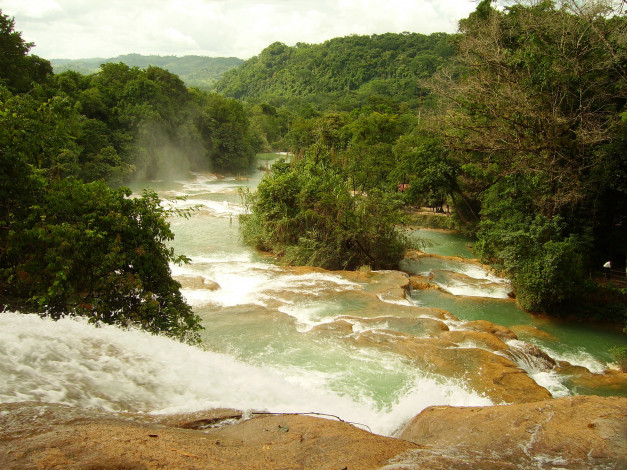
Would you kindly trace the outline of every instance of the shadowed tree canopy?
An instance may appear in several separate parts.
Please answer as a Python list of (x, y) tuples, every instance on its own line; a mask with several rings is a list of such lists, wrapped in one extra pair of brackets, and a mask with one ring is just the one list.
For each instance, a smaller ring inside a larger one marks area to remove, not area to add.
[[(457, 54), (451, 65), (442, 69), (431, 83), (433, 91), (441, 97), (442, 112), (433, 121), (433, 128), (462, 170), (459, 180), (482, 207), (477, 248), (485, 260), (502, 265), (512, 276), (522, 304), (531, 309), (546, 309), (576, 296), (592, 261), (621, 254), (623, 264), (627, 250), (626, 187), (627, 149), (625, 135), (627, 119), (627, 20), (610, 2), (542, 1), (517, 3), (502, 10), (493, 8), (490, 0), (484, 0), (468, 18), (460, 22), (460, 35), (455, 38)], [(609, 240), (622, 240), (610, 247)]]

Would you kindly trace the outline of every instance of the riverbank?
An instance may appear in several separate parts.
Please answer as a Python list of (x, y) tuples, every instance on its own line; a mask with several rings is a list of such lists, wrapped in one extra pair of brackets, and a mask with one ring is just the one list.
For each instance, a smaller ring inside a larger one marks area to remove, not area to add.
[[(550, 312), (528, 312), (531, 314), (580, 323), (585, 322), (593, 322), (601, 326), (608, 326), (615, 330), (623, 330), (627, 324), (627, 279), (624, 272), (616, 270), (609, 274), (598, 271), (591, 273), (589, 278), (580, 287), (573, 299), (554, 305)], [(460, 231), (459, 221), (448, 213), (435, 212), (427, 207), (408, 209), (405, 214), (408, 231), (427, 233), (435, 231), (443, 233), (453, 234), (460, 237), (464, 236)], [(464, 256), (472, 262), (475, 256), (471, 249), (472, 241), (469, 237), (467, 243), (467, 252)], [(418, 246), (422, 250), (432, 254), (428, 247)], [(506, 275), (502, 272), (494, 272), (502, 277)], [(450, 253), (436, 253), (444, 256)], [(427, 236), (427, 242), (432, 238)]]
[(610, 398), (579, 396), (524, 404), (487, 407), (461, 407), (441, 406), (427, 408), (413, 419), (395, 438), (378, 436), (347, 422), (307, 415), (287, 414), (245, 414), (236, 410), (217, 410), (175, 415), (137, 415), (99, 411), (56, 404), (14, 403), (0, 405), (0, 467), (4, 469), (173, 469), (263, 469), (272, 468), (295, 469), (488, 469), (553, 468), (571, 469), (592, 468), (615, 469), (626, 468), (627, 398)]

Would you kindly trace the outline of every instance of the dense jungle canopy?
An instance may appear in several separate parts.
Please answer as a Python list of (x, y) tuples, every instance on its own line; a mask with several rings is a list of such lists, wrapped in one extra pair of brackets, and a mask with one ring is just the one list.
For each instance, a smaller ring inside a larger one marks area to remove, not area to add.
[[(168, 263), (185, 261), (166, 246), (173, 235), (154, 193), (133, 199), (121, 186), (135, 178), (153, 178), (200, 169), (236, 173), (249, 169), (258, 151), (290, 151), (293, 157), (272, 167), (256, 194), (245, 195), (251, 213), (242, 219), (243, 239), (260, 248), (272, 251), (287, 262), (345, 269), (395, 267), (409, 246), (401, 231), (414, 208), (425, 206), (441, 211), (448, 206), (453, 215), (441, 219), (475, 238), (477, 255), (511, 277), (520, 304), (528, 310), (558, 313), (625, 294), (614, 288), (603, 289), (591, 281), (607, 259), (624, 272), (627, 249), (627, 23), (621, 1), (520, 1), (503, 8), (483, 0), (454, 35), (405, 33), (335, 38), (322, 44), (270, 45), (257, 56), (223, 74), (211, 93), (188, 87), (176, 74), (155, 66), (140, 68), (119, 62), (102, 64), (97, 73), (53, 72), (49, 61), (28, 53), (31, 48), (14, 29), (14, 20), (0, 12), (0, 300), (3, 306), (58, 315), (67, 311), (105, 322), (137, 325), (192, 340), (200, 324), (180, 295), (180, 287), (171, 277)], [(620, 302), (585, 311), (614, 320), (624, 318), (625, 308)]]
[[(607, 260), (624, 273), (627, 248), (626, 172), (627, 24), (621, 2), (520, 1), (502, 9), (485, 0), (460, 25), (459, 33), (452, 36), (406, 34), (339, 38), (317, 46), (274, 44), (222, 78), (216, 89), (245, 100), (255, 126), (262, 131), (264, 144), (291, 151), (333, 175), (340, 171), (354, 193), (365, 194), (381, 191), (402, 200), (406, 206), (453, 207), (457, 227), (475, 237), (477, 255), (511, 277), (520, 304), (529, 310), (551, 312), (573, 309), (597, 288), (589, 281)], [(625, 308), (612, 310), (620, 318)], [(280, 172), (269, 180), (281, 180)]]

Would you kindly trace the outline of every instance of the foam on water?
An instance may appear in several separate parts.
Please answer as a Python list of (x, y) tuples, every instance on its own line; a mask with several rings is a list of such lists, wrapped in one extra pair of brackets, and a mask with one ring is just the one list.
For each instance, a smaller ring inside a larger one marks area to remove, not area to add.
[(181, 195), (187, 195), (203, 193), (218, 193), (237, 192), (240, 186), (245, 186), (246, 180), (239, 180), (234, 177), (219, 177), (213, 174), (199, 173), (193, 173), (193, 179), (189, 180), (184, 180), (177, 182), (181, 185), (181, 189), (177, 192)]
[(457, 262), (448, 268), (449, 272), (462, 274), (454, 276), (444, 272), (443, 279), (440, 283), (442, 288), (454, 295), (461, 296), (483, 297), (492, 298), (508, 298), (508, 294), (511, 290), (511, 285), (507, 280), (494, 275), (482, 267), (471, 263)]
[(162, 206), (167, 209), (171, 210), (172, 209), (185, 210), (192, 209), (196, 211), (204, 211), (216, 217), (234, 217), (244, 213), (244, 207), (240, 204), (235, 203), (225, 200), (219, 201), (208, 199), (189, 199), (173, 200), (162, 200)]
[[(384, 407), (374, 402), (368, 391), (356, 398), (329, 388), (339, 374), (327, 374), (306, 368), (251, 365), (226, 355), (208, 351), (133, 329), (125, 330), (110, 326), (95, 327), (83, 320), (66, 318), (56, 322), (34, 315), (0, 313), (0, 402), (35, 401), (60, 403), (111, 410), (138, 411), (158, 413), (180, 412), (222, 407), (241, 409), (269, 410), (275, 412), (311, 412), (333, 414), (345, 420), (364, 424), (377, 433), (390, 434), (407, 420), (429, 405), (490, 405), (489, 400), (466, 390), (457, 383), (422, 375), (414, 367), (393, 402)], [(392, 367), (403, 367), (402, 361), (393, 361)]]
[(449, 282), (443, 282), (439, 283), (440, 287), (452, 294), (457, 296), (472, 297), (479, 297), (503, 299), (508, 298), (508, 295), (511, 290), (510, 284), (489, 282), (477, 282), (469, 283), (461, 281), (452, 278)]
[[(571, 392), (563, 382), (568, 378), (556, 372), (553, 363), (546, 360), (543, 356), (531, 355), (526, 352), (528, 347), (532, 343), (528, 343), (518, 340), (508, 340), (507, 343), (510, 348), (511, 355), (501, 354), (511, 359), (522, 369), (539, 385), (547, 389), (554, 398), (569, 396)], [(551, 354), (552, 359), (556, 357)]]
[(202, 276), (215, 282), (221, 287), (214, 291), (203, 289), (183, 289), (182, 293), (191, 305), (197, 307), (211, 304), (226, 307), (249, 304), (266, 305), (268, 300), (279, 300), (287, 304), (292, 301), (284, 299), (282, 293), (300, 293), (304, 295), (314, 295), (331, 288), (339, 292), (356, 288), (360, 285), (330, 273), (318, 273), (292, 274), (273, 264), (254, 261), (251, 252), (237, 253), (217, 253), (212, 256), (204, 256), (192, 257), (190, 264), (180, 266), (172, 265), (172, 275)]
[(401, 298), (394, 296), (390, 296), (383, 294), (378, 294), (377, 296), (380, 301), (391, 304), (395, 305), (410, 306), (415, 306), (415, 303), (406, 298)]
[(484, 267), (470, 261), (466, 261), (435, 257), (425, 257), (418, 260), (404, 260), (401, 264), (403, 268), (409, 272), (430, 277), (430, 281), (450, 293), (457, 296), (495, 298), (508, 298), (508, 294), (511, 290), (511, 286), (508, 280), (497, 276), (490, 272)]
[(603, 373), (608, 368), (606, 364), (597, 359), (591, 354), (582, 348), (575, 348), (571, 347), (564, 351), (560, 351), (543, 344), (541, 348), (556, 361), (566, 361), (572, 365), (584, 367), (592, 373), (597, 374)]
[(571, 394), (568, 388), (563, 383), (564, 377), (559, 375), (556, 371), (532, 371), (527, 373), (537, 384), (547, 389), (555, 399), (568, 396)]
[(303, 332), (311, 330), (315, 326), (335, 321), (337, 317), (345, 314), (344, 308), (339, 304), (332, 301), (316, 301), (307, 300), (303, 301), (289, 303), (279, 307), (278, 311), (286, 314), (296, 319), (298, 324), (298, 331)]

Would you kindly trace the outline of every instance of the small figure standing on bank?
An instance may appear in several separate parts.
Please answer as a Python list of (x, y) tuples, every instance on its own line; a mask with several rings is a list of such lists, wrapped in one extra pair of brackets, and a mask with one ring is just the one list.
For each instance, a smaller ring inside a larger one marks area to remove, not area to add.
[(611, 261), (607, 261), (603, 266), (604, 275), (606, 279), (608, 278), (611, 270)]

